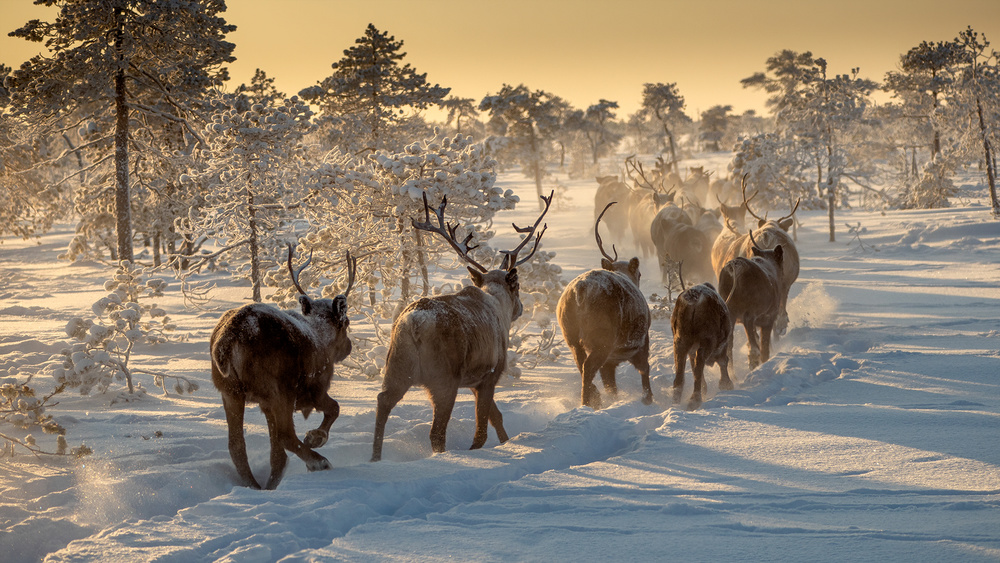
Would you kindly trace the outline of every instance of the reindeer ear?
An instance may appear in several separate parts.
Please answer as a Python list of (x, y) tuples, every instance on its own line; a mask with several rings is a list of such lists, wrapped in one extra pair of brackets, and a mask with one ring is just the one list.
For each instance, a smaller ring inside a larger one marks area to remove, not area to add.
[(766, 220), (762, 219), (761, 218), (758, 222), (758, 226), (759, 228), (764, 226), (766, 224)]
[(513, 288), (519, 288), (517, 268), (513, 268), (515, 269), (510, 270), (506, 276), (505, 280), (508, 285)]
[(612, 271), (613, 269), (613, 263), (609, 260), (605, 258), (601, 258), (601, 265), (604, 270), (607, 270)]
[(638, 272), (640, 263), (637, 257), (634, 257), (630, 260), (629, 265), (629, 271), (633, 273)]
[(777, 245), (774, 249), (775, 256), (778, 261), (782, 260), (784, 251), (781, 245)]
[(306, 295), (299, 295), (298, 300), (300, 304), (302, 313), (305, 315), (309, 315), (311, 311), (312, 307), (312, 302), (310, 298)]
[(792, 225), (794, 219), (790, 218), (782, 220), (778, 222), (778, 224), (784, 231), (788, 231), (788, 230)]
[(470, 274), (471, 280), (472, 278), (474, 284), (478, 287), (483, 284), (483, 273), (471, 267), (467, 267)]
[(345, 318), (347, 314), (348, 305), (346, 296), (342, 295), (338, 295), (334, 300), (334, 314), (336, 318), (341, 319)]

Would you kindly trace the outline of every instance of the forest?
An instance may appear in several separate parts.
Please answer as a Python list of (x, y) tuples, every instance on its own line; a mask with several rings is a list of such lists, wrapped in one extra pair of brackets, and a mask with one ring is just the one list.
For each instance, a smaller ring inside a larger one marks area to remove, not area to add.
[[(415, 230), (409, 219), (422, 214), (424, 196), (434, 203), (448, 197), (449, 219), (459, 225), (478, 261), (496, 263), (494, 214), (515, 208), (521, 198), (496, 186), (497, 173), (516, 170), (535, 184), (538, 195), (554, 189), (557, 202), (566, 190), (549, 172), (555, 169), (574, 179), (611, 175), (649, 186), (642, 159), (659, 185), (691, 183), (694, 170), (681, 168), (686, 157), (702, 152), (732, 152), (726, 169), (697, 171), (714, 185), (693, 197), (701, 208), (740, 203), (732, 187), (743, 181), (762, 209), (828, 210), (830, 242), (837, 239), (836, 209), (885, 210), (943, 208), (957, 192), (951, 177), (969, 166), (986, 175), (994, 217), (999, 215), (994, 147), (1000, 115), (1000, 76), (997, 53), (971, 26), (946, 41), (925, 41), (900, 54), (899, 69), (877, 81), (853, 74), (828, 76), (826, 60), (807, 52), (780, 51), (752, 70), (739, 86), (766, 91), (770, 115), (733, 114), (731, 106), (714, 106), (692, 117), (675, 83), (645, 83), (639, 112), (619, 117), (617, 101), (603, 100), (577, 109), (554, 93), (509, 84), (479, 100), (455, 97), (405, 62), (404, 42), (370, 24), (332, 65), (333, 74), (292, 96), (277, 90), (266, 72), (259, 68), (249, 84), (230, 85), (226, 65), (234, 60), (223, 5), (193, 2), (185, 9), (152, 2), (121, 2), (109, 11), (82, 2), (66, 4), (53, 22), (29, 21), (10, 35), (45, 44), (52, 54), (31, 58), (16, 70), (0, 65), (0, 235), (35, 238), (60, 222), (73, 222), (76, 233), (60, 260), (93, 260), (116, 266), (105, 285), (110, 295), (94, 304), (95, 319), (79, 319), (66, 330), (73, 343), (52, 373), (61, 389), (103, 393), (118, 383), (134, 389), (133, 375), (145, 372), (128, 361), (134, 346), (169, 340), (176, 325), (153, 301), (165, 291), (181, 291), (190, 308), (209, 302), (213, 290), (202, 273), (222, 271), (249, 284), (253, 301), (290, 305), (296, 294), (282, 266), (287, 243), (295, 243), (297, 255), (314, 255), (314, 265), (301, 283), (331, 297), (343, 286), (343, 250), (358, 258), (358, 289), (351, 306), (375, 325), (376, 336), (359, 342), (347, 368), (377, 378), (384, 362), (378, 358), (393, 318), (415, 296), (448, 292), (428, 279), (428, 269), (455, 260), (446, 245)], [(522, 268), (524, 287), (550, 313), (564, 284), (551, 253), (542, 252)], [(3, 419), (21, 425), (46, 424), (41, 410), (18, 409), (17, 393), (9, 389)], [(151, 372), (157, 386), (187, 393), (198, 387), (183, 377)], [(870, 99), (877, 89), (891, 94), (892, 102), (880, 105)], [(423, 115), (434, 107), (445, 117), (442, 123), (429, 122)], [(35, 446), (5, 435), (9, 448)], [(551, 328), (539, 339), (553, 340)]]

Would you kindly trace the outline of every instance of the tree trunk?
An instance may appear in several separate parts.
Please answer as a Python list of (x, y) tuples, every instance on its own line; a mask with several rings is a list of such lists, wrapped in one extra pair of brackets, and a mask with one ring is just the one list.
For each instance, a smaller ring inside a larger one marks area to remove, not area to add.
[[(542, 194), (542, 175), (541, 156), (539, 153), (537, 139), (535, 135), (533, 127), (532, 128), (530, 138), (531, 164), (533, 175), (536, 187), (536, 191), (539, 198)], [(539, 200), (540, 210), (544, 210), (544, 204), (540, 198)]]
[(262, 301), (261, 292), (261, 276), (259, 258), (259, 247), (258, 228), (256, 220), (256, 213), (253, 194), (248, 185), (247, 190), (247, 194), (250, 236), (249, 241), (251, 260), (251, 270), (252, 298), (255, 303), (259, 303)]
[(992, 211), (995, 218), (1000, 218), (1000, 200), (998, 197), (996, 186), (996, 178), (995, 161), (992, 154), (991, 145), (988, 138), (980, 100), (977, 95), (977, 110), (980, 128), (984, 149), (987, 172), (987, 177), (990, 194)]
[(129, 184), (128, 153), (129, 120), (127, 107), (124, 69), (120, 68), (115, 74), (115, 102), (116, 114), (115, 137), (115, 156), (116, 178), (115, 203), (118, 255), (119, 260), (126, 260), (131, 262), (133, 258)]
[(429, 291), (429, 274), (425, 256), (424, 247), (420, 230), (414, 230), (417, 248), (417, 260), (421, 275), (422, 281), (422, 296), (428, 295)]

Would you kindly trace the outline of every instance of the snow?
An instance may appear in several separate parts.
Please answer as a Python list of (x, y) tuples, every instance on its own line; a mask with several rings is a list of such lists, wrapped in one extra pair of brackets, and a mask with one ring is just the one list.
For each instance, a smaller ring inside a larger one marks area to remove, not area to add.
[[(642, 406), (639, 378), (631, 366), (618, 368), (619, 400), (599, 412), (579, 406), (580, 380), (569, 354), (501, 381), (496, 398), (512, 440), (500, 446), (492, 430), (485, 448), (469, 452), (474, 426), (472, 394), (462, 390), (449, 427), (446, 453), (430, 454), (431, 406), (422, 392), (412, 391), (392, 410), (382, 463), (369, 463), (379, 381), (335, 375), (331, 390), (342, 411), (322, 452), (334, 469), (313, 474), (294, 456), (277, 491), (256, 491), (240, 486), (228, 453), (225, 420), (218, 394), (210, 384), (208, 338), (221, 310), (245, 303), (250, 291), (220, 274), (214, 312), (187, 309), (170, 290), (158, 303), (190, 337), (187, 341), (138, 347), (132, 366), (185, 376), (201, 386), (194, 395), (159, 394), (147, 378), (148, 393), (123, 403), (116, 392), (92, 396), (61, 394), (48, 412), (67, 428), (69, 445), (84, 443), (95, 451), (79, 463), (38, 461), (28, 453), (0, 460), (0, 561), (204, 561), (623, 560), (996, 561), (1000, 556), (1000, 228), (980, 203), (982, 184), (975, 176), (953, 209), (886, 212), (837, 211), (838, 242), (829, 244), (825, 211), (799, 211), (802, 270), (789, 299), (789, 333), (777, 342), (774, 358), (748, 374), (742, 329), (736, 328), (735, 390), (718, 393), (718, 368), (706, 369), (709, 392), (701, 409), (691, 412), (671, 403), (672, 355), (669, 319), (655, 319), (650, 332), (654, 404)], [(65, 226), (34, 241), (6, 240), (0, 248), (0, 378), (35, 376), (31, 383), (43, 392), (53, 385), (39, 367), (60, 350), (67, 321), (84, 315), (100, 296), (111, 270), (94, 262), (70, 264), (55, 259), (74, 236)], [(544, 245), (569, 280), (599, 263), (592, 231), (594, 181), (560, 178), (571, 200), (549, 211)], [(254, 407), (247, 410), (247, 443), (252, 467), (259, 476), (268, 472), (268, 440), (263, 415)], [(515, 173), (501, 175), (497, 185), (520, 195), (522, 205), (497, 217), (497, 225), (534, 219), (534, 186)], [(643, 261), (645, 295), (658, 292), (654, 261)], [(728, 155), (702, 155), (707, 169), (723, 170)], [(862, 225), (861, 246), (843, 229), (844, 223)], [(296, 416), (300, 436), (319, 423)], [(495, 247), (517, 240), (500, 228)], [(458, 283), (465, 268), (437, 274)], [(51, 438), (36, 432), (40, 444), (51, 451)], [(0, 433), (25, 434), (4, 424)], [(627, 241), (605, 241), (630, 251)]]

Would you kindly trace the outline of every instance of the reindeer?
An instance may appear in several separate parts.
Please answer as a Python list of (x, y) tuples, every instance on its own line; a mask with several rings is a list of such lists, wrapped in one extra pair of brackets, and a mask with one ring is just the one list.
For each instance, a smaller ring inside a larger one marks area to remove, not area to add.
[(744, 240), (740, 255), (749, 257), (753, 246), (758, 246), (763, 249), (770, 249), (782, 246), (784, 255), (781, 269), (782, 287), (779, 316), (775, 325), (776, 334), (781, 335), (785, 334), (789, 320), (787, 310), (788, 294), (792, 285), (797, 279), (800, 268), (800, 258), (795, 244), (788, 232), (794, 221), (794, 215), (801, 201), (797, 200), (789, 214), (776, 220), (758, 217), (749, 206), (749, 201), (746, 197), (746, 185), (744, 177), (742, 191), (747, 212), (754, 218), (758, 220), (758, 227), (752, 232), (757, 242), (748, 237)]
[(682, 209), (671, 203), (659, 209), (650, 226), (650, 235), (657, 250), (657, 255), (664, 285), (669, 283), (670, 261), (681, 263), (691, 279), (704, 280), (712, 280), (716, 276), (711, 268), (710, 255), (710, 240), (701, 230), (694, 226), (688, 214)]
[(694, 379), (694, 390), (688, 405), (688, 410), (693, 410), (702, 404), (702, 393), (705, 388), (704, 371), (706, 365), (718, 364), (721, 370), (720, 389), (731, 390), (734, 386), (728, 372), (729, 354), (733, 338), (733, 325), (727, 305), (711, 283), (705, 283), (684, 290), (676, 299), (671, 318), (674, 347), (675, 377), (673, 387), (673, 401), (680, 402), (684, 385), (685, 359), (690, 357)]
[[(626, 159), (626, 175), (633, 181), (634, 187), (628, 201), (629, 213), (629, 222), (635, 243), (644, 258), (654, 254), (656, 250), (654, 243), (650, 235), (650, 226), (660, 208), (673, 200), (675, 190), (663, 190), (663, 177), (656, 177), (652, 180), (647, 177), (641, 163), (633, 156)], [(636, 172), (640, 178), (635, 177)]]
[(601, 406), (601, 398), (593, 381), (599, 371), (606, 392), (613, 397), (617, 394), (615, 371), (620, 362), (628, 361), (639, 371), (643, 389), (642, 403), (649, 404), (653, 401), (649, 377), (649, 340), (650, 314), (647, 302), (640, 290), (639, 258), (634, 257), (628, 261), (618, 261), (618, 255), (613, 245), (613, 258), (604, 250), (599, 232), (600, 221), (605, 212), (617, 202), (610, 202), (595, 221), (595, 237), (602, 256), (601, 269), (594, 269), (582, 274), (569, 283), (560, 298), (556, 311), (559, 324), (582, 377), (582, 404), (598, 410)]
[(777, 220), (758, 217), (750, 207), (749, 203), (757, 196), (757, 192), (748, 198), (746, 194), (746, 174), (741, 185), (743, 203), (738, 207), (721, 206), (728, 225), (717, 238), (713, 246), (712, 255), (713, 268), (718, 273), (724, 265), (737, 256), (750, 257), (753, 244), (748, 235), (739, 233), (746, 228), (744, 217), (746, 212), (759, 221), (753, 232), (763, 249), (775, 248), (779, 244), (784, 248), (784, 259), (782, 273), (782, 282), (781, 311), (775, 326), (777, 335), (784, 334), (788, 326), (787, 300), (791, 285), (798, 279), (800, 259), (794, 242), (787, 232), (793, 221), (793, 217), (799, 205), (799, 200), (794, 205), (790, 213)]
[[(440, 234), (464, 260), (474, 267), (467, 267), (474, 284), (454, 294), (421, 299), (407, 306), (393, 324), (382, 389), (378, 396), (375, 429), (371, 462), (381, 460), (386, 422), (392, 409), (412, 386), (419, 385), (428, 389), (434, 412), (430, 438), (433, 453), (445, 452), (447, 427), (459, 387), (471, 388), (476, 400), (476, 426), (472, 449), (482, 448), (487, 439), (487, 421), (492, 424), (501, 443), (508, 441), (500, 412), (494, 400), (495, 386), (506, 368), (509, 332), (511, 325), (523, 312), (519, 291), (517, 267), (529, 260), (536, 250), (547, 226), (535, 234), (552, 201), (553, 194), (541, 197), (545, 207), (532, 227), (514, 229), (525, 237), (513, 251), (501, 251), (506, 255), (499, 269), (488, 270), (469, 256), (471, 234), (461, 244), (456, 237), (457, 225), (446, 224), (443, 216), (447, 202), (445, 197), (435, 212), (437, 226), (430, 222), (430, 208), (424, 195), (425, 221), (411, 220), (415, 229)], [(527, 256), (518, 261), (518, 254), (534, 237), (534, 246)]]
[[(619, 180), (617, 175), (596, 177), (599, 186), (595, 194), (595, 204), (594, 213), (595, 219), (608, 202), (615, 201), (620, 201), (628, 198), (631, 191), (627, 184)], [(627, 206), (621, 206), (609, 215), (606, 222), (612, 233), (619, 238), (623, 237), (629, 224), (629, 211)]]
[[(781, 312), (781, 297), (784, 293), (782, 276), (784, 252), (783, 246), (779, 244), (774, 249), (764, 249), (757, 245), (752, 232), (747, 233), (752, 244), (751, 251), (753, 258), (736, 257), (723, 267), (719, 275), (719, 292), (724, 298), (733, 324), (739, 322), (743, 324), (747, 336), (749, 349), (748, 358), (751, 370), (770, 358), (770, 343), (773, 328)], [(758, 327), (760, 331), (759, 345), (757, 335)], [(731, 343), (729, 357), (732, 358)]]
[[(271, 471), (265, 489), (274, 489), (281, 480), (287, 461), (285, 450), (291, 451), (303, 460), (310, 471), (331, 469), (328, 460), (313, 450), (327, 443), (330, 427), (339, 415), (339, 404), (327, 394), (335, 364), (349, 355), (352, 345), (348, 336), (347, 297), (354, 283), (357, 262), (347, 253), (348, 283), (344, 292), (333, 299), (310, 299), (299, 283), (299, 274), (311, 263), (312, 255), (297, 271), (292, 268), (293, 248), (288, 244), (288, 268), (293, 283), (299, 294), (301, 312), (283, 311), (266, 304), (254, 303), (230, 310), (223, 315), (211, 335), (210, 343), (212, 382), (221, 394), (229, 432), (228, 448), (238, 473), (247, 485), (255, 489), (261, 488), (249, 467), (244, 436), (244, 411), (247, 402), (258, 402), (267, 420), (271, 446), (270, 461)], [(296, 436), (293, 419), (293, 411), (301, 411), (306, 418), (314, 409), (323, 412), (323, 419), (318, 428), (309, 431), (303, 441)]]

